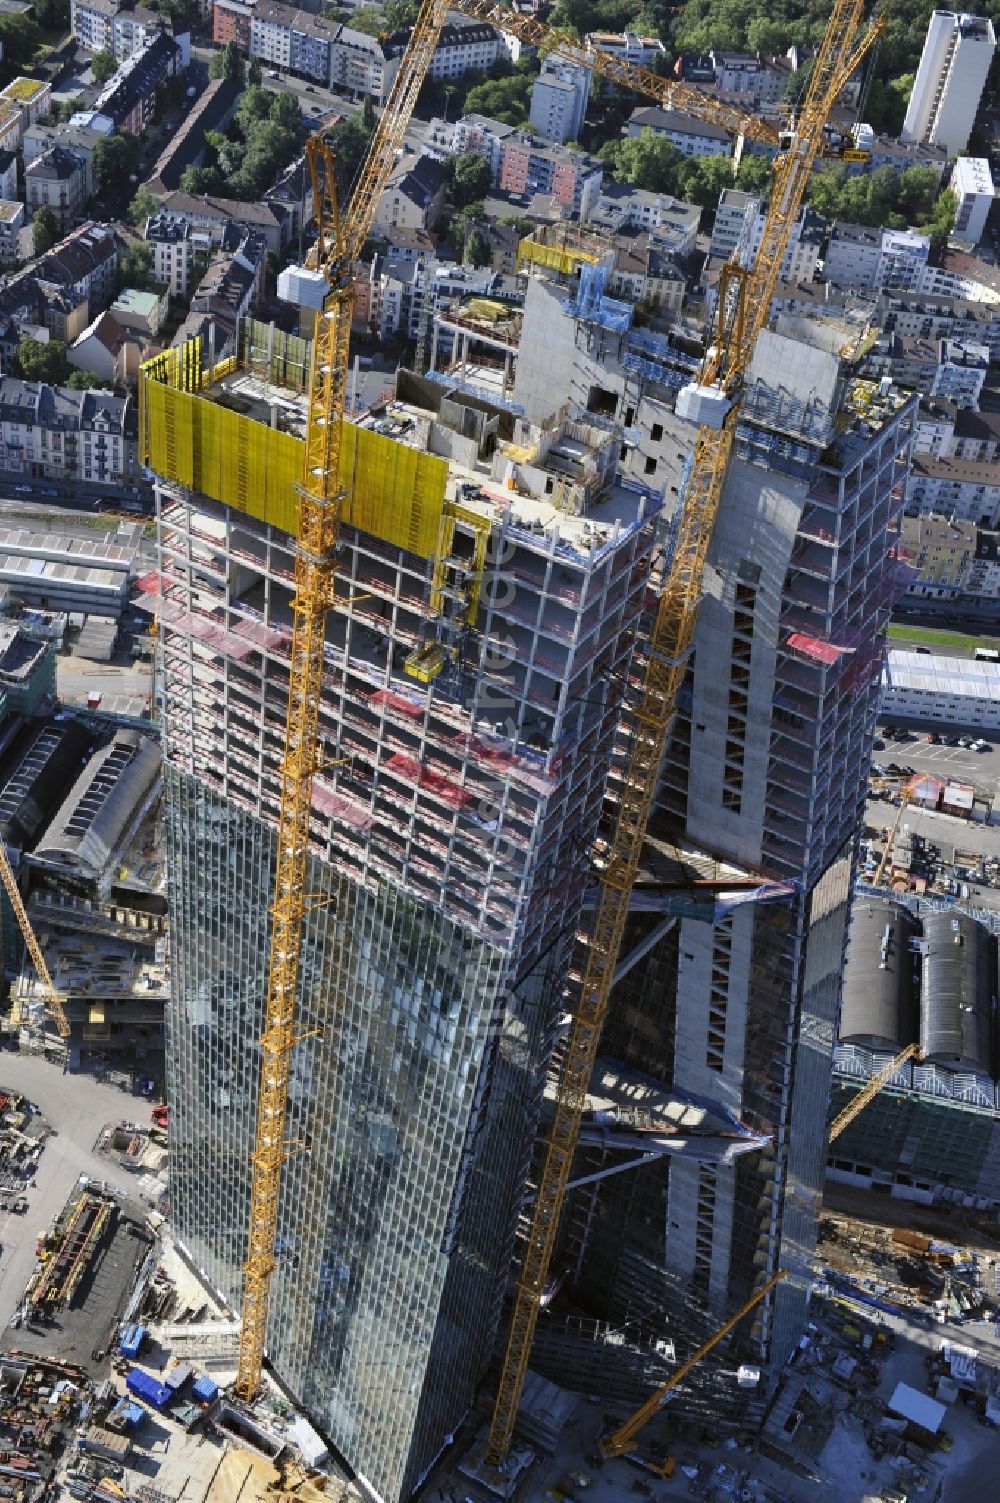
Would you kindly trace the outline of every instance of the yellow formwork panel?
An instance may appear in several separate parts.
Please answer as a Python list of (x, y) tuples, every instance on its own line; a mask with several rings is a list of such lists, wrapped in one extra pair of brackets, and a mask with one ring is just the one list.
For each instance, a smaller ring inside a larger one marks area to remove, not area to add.
[(341, 439), (340, 458), (340, 481), (347, 494), (341, 511), (345, 522), (427, 559), (435, 555), (448, 472), (447, 461), (400, 443), (374, 431), (345, 423)]
[[(298, 531), (299, 485), (304, 463), (303, 440), (197, 395), (203, 378), (193, 342), (165, 353), (144, 365), (140, 385), (140, 460), (156, 473), (293, 534)], [(447, 480), (446, 460), (406, 446), (387, 436), (347, 423), (340, 450), (340, 483), (346, 493), (342, 508), (344, 522), (425, 558), (434, 557)]]
[(526, 261), (566, 275), (572, 274), (581, 263), (598, 264), (602, 258), (600, 254), (573, 247), (550, 246), (526, 236), (518, 245), (518, 266)]

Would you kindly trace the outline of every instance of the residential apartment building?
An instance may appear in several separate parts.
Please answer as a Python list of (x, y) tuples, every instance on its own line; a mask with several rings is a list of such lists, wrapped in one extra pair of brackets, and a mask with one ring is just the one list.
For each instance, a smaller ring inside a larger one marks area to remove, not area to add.
[(634, 110), (627, 124), (627, 135), (635, 137), (648, 130), (655, 135), (665, 137), (673, 143), (683, 155), (696, 157), (732, 154), (733, 140), (727, 131), (706, 121), (702, 121), (677, 110), (644, 106)]
[(445, 122), (440, 123), (442, 145), (446, 154), (476, 151), (489, 165), (494, 184), (498, 182), (501, 175), (504, 147), (508, 139), (515, 133), (516, 127), (475, 114), (464, 115), (452, 128)]
[(665, 46), (659, 38), (643, 36), (629, 32), (618, 34), (607, 32), (591, 32), (586, 35), (586, 44), (592, 49), (608, 53), (627, 63), (647, 68), (654, 68), (667, 57)]
[(255, 10), (254, 0), (215, 0), (212, 6), (213, 40), (217, 46), (223, 47), (233, 42), (244, 55), (250, 55), (253, 17)]
[(331, 79), (332, 47), (342, 29), (339, 23), (329, 21), (321, 16), (270, 0), (254, 5), (250, 20), (249, 53), (271, 68), (316, 80), (327, 87)]
[(66, 481), (106, 482), (110, 485), (132, 485), (139, 477), (137, 457), (137, 416), (134, 400), (100, 391), (78, 391), (3, 376), (0, 380), (0, 469), (33, 478)]
[(532, 87), (529, 119), (533, 130), (540, 136), (557, 144), (579, 140), (585, 118), (589, 94), (591, 73), (589, 69), (560, 61), (557, 56), (549, 56), (543, 63), (542, 70)]
[(901, 528), (901, 544), (916, 573), (908, 587), (907, 594), (916, 598), (951, 599), (965, 592), (977, 551), (978, 529), (975, 523), (926, 513), (904, 515)]
[[(429, 449), (468, 442), (483, 414), (452, 390), (446, 413), (411, 416), (412, 448), (366, 426), (349, 428), (354, 480), (342, 521), (319, 716), (321, 744), (339, 751), (314, 781), (309, 883), (318, 896), (305, 925), (298, 1013), (303, 1037), (292, 1063), (288, 1129), (311, 1143), (285, 1167), (268, 1343), (269, 1363), (374, 1497), (393, 1503), (409, 1498), (468, 1410), (498, 1330), (521, 1197), (594, 837), (630, 653), (653, 551), (656, 499), (637, 486), (595, 490), (583, 515), (565, 515), (550, 536), (529, 527), (534, 510), (511, 492), (501, 502), (457, 495), (445, 462)], [(301, 396), (287, 388), (289, 428), (274, 428), (264, 408), (238, 414), (215, 399), (253, 386), (244, 368), (303, 373), (304, 344), (249, 323), (236, 372), (198, 392), (200, 439), (186, 480), (177, 473), (167, 436), (181, 363), (168, 356), (149, 372), (143, 457), (159, 474), (156, 596), (163, 679), (165, 812), (173, 901), (167, 1068), (172, 1140), (171, 1214), (176, 1235), (213, 1284), (238, 1305), (246, 1231), (268, 925), (288, 668), (295, 489), (301, 465)], [(213, 451), (211, 436), (260, 458), (248, 484)], [(436, 568), (447, 569), (446, 604), (430, 591)], [(513, 632), (511, 655), (504, 661), (492, 649)], [(617, 454), (615, 431), (600, 434)]]
[(386, 234), (397, 227), (407, 229), (432, 229), (444, 207), (448, 173), (443, 163), (427, 155), (410, 156), (401, 159), (391, 174), (378, 206), (373, 229)]
[(331, 45), (330, 88), (343, 90), (355, 97), (367, 96), (383, 104), (387, 99), (402, 56), (403, 44), (390, 40), (383, 42), (344, 25)]
[(949, 185), (956, 198), (956, 210), (953, 234), (954, 238), (971, 246), (977, 245), (983, 234), (996, 195), (988, 159), (961, 157), (956, 161)]
[(939, 360), (930, 389), (930, 395), (953, 403), (960, 408), (978, 408), (991, 361), (988, 346), (953, 340), (941, 340), (939, 348)]
[(496, 62), (501, 50), (500, 35), (496, 29), (487, 24), (470, 21), (450, 22), (442, 27), (437, 46), (428, 69), (428, 77), (433, 80), (445, 80), (460, 77), (470, 71), (484, 72)]
[(874, 228), (837, 221), (832, 226), (824, 263), (824, 279), (834, 287), (876, 290), (911, 290), (915, 288), (926, 265), (930, 248), (929, 238), (916, 232)]
[(947, 11), (934, 11), (931, 16), (901, 134), (902, 141), (924, 142), (945, 148), (952, 156), (966, 150), (996, 46), (993, 24), (988, 18)]
[(928, 453), (915, 453), (907, 486), (907, 509), (946, 516), (961, 521), (971, 521), (982, 527), (993, 529), (1000, 527), (1000, 475), (995, 462), (942, 456)]
[(156, 215), (147, 220), (144, 230), (144, 239), (152, 247), (154, 280), (167, 288), (172, 296), (186, 298), (189, 294), (191, 271), (196, 242), (189, 221), (182, 216)]
[(939, 338), (954, 338), (988, 345), (993, 360), (1000, 360), (1000, 305), (991, 306), (959, 297), (914, 293), (897, 292), (881, 294), (875, 306), (875, 321), (881, 329), (906, 335)]
[(90, 127), (71, 125), (67, 123), (52, 125), (42, 121), (25, 130), (23, 142), (24, 163), (26, 167), (51, 147), (56, 145), (78, 157), (83, 165), (85, 194), (88, 198), (93, 195), (95, 184), (92, 164), (93, 154), (97, 144), (102, 138), (102, 133)]
[[(91, 52), (110, 51), (118, 61), (122, 61), (133, 53), (144, 49), (162, 32), (174, 33), (170, 17), (133, 4), (131, 0), (70, 0), (70, 30), (75, 39)], [(176, 40), (183, 50), (185, 67), (189, 59), (189, 34), (186, 30), (178, 33)]]
[(52, 213), (59, 230), (65, 232), (80, 218), (86, 199), (84, 166), (77, 155), (59, 146), (53, 146), (26, 166), (24, 175), (26, 207), (32, 216), (38, 208), (47, 207)]
[(22, 132), (48, 114), (51, 107), (52, 89), (51, 83), (22, 76), (15, 78), (0, 91), (0, 99), (13, 107), (20, 113)]
[(151, 121), (155, 112), (159, 87), (166, 81), (181, 72), (184, 66), (182, 51), (176, 42), (164, 32), (159, 32), (148, 44), (128, 55), (97, 96), (92, 114), (102, 121), (110, 121), (115, 130), (139, 136)]
[(0, 199), (13, 202), (18, 196), (17, 192), (18, 182), (18, 160), (16, 152), (0, 150)]
[(715, 84), (721, 95), (732, 96), (749, 95), (755, 106), (759, 107), (774, 103), (781, 99), (787, 86), (789, 76), (785, 69), (776, 67), (758, 54), (713, 50), (709, 54), (714, 70)]
[(612, 182), (603, 182), (598, 200), (588, 217), (588, 226), (615, 234), (629, 231), (648, 231), (655, 234), (656, 241), (680, 258), (685, 258), (695, 251), (702, 210), (699, 206), (682, 202), (668, 195), (651, 192)]
[(586, 221), (598, 198), (603, 180), (603, 168), (599, 161), (587, 153), (547, 144), (522, 131), (508, 138), (504, 144), (499, 187), (514, 196), (550, 195), (555, 203), (572, 210), (582, 222)]
[[(743, 264), (752, 265), (762, 240), (766, 214), (766, 203), (757, 197), (735, 189), (726, 189), (720, 196), (709, 247), (710, 259), (728, 260), (739, 247)], [(793, 228), (782, 264), (781, 275), (788, 283), (811, 282), (815, 275), (826, 232), (826, 219), (807, 207), (801, 210)]]
[[(855, 834), (863, 812), (885, 630), (898, 581), (893, 560), (917, 398), (860, 380), (835, 352), (851, 338), (828, 321), (796, 320), (793, 339), (779, 320), (758, 340), (709, 558), (692, 659), (666, 755), (653, 834), (665, 843), (687, 839), (707, 864), (722, 860), (771, 884), (774, 900), (705, 913), (632, 916), (621, 953), (638, 955), (614, 992), (603, 1047), (619, 1080), (639, 1076), (721, 1108), (768, 1140), (766, 1148), (723, 1164), (672, 1159), (581, 1185), (564, 1213), (559, 1267), (579, 1303), (607, 1322), (607, 1337), (574, 1338), (572, 1324), (549, 1312), (532, 1360), (548, 1378), (592, 1391), (626, 1319), (650, 1345), (684, 1329), (700, 1299), (718, 1313), (737, 1304), (773, 1269), (811, 1266), (826, 1158), (826, 1113), (850, 897)], [(585, 272), (575, 300), (560, 285), (529, 279), (514, 394), (529, 419), (540, 422), (567, 389), (589, 393), (589, 407), (623, 423), (631, 434), (629, 468), (669, 496), (680, 490), (695, 431), (676, 411), (676, 392), (694, 373), (670, 338), (636, 327), (600, 294), (598, 274)], [(738, 1337), (738, 1351), (779, 1367), (795, 1350), (806, 1318), (811, 1280), (788, 1279)], [(598, 1167), (597, 1151), (579, 1156), (574, 1178)]]
[(18, 199), (0, 199), (0, 266), (7, 268), (14, 266), (22, 259), (20, 247), (21, 232), (27, 222), (24, 203)]

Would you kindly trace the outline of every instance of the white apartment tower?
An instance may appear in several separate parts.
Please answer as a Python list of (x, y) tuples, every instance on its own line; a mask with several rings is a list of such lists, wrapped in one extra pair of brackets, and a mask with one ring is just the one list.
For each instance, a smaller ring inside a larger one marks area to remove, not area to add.
[(550, 58), (545, 61), (541, 73), (533, 85), (530, 108), (530, 124), (540, 136), (557, 144), (579, 139), (586, 113), (591, 75), (588, 69)]
[(966, 149), (996, 46), (994, 28), (989, 18), (947, 11), (933, 11), (901, 135), (901, 140), (942, 147), (954, 155)]

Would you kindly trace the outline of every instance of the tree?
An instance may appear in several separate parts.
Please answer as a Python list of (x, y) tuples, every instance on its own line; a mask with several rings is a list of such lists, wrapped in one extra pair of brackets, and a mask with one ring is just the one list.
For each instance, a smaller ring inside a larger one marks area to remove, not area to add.
[(345, 200), (370, 143), (371, 132), (367, 130), (360, 115), (356, 114), (337, 123), (327, 135), (327, 140), (333, 149), (337, 171), (338, 189), (343, 201)]
[(27, 16), (22, 14), (0, 15), (0, 42), (4, 64), (10, 76), (31, 63), (43, 40), (40, 26)]
[(130, 223), (138, 227), (144, 226), (147, 220), (158, 213), (160, 206), (160, 202), (148, 187), (144, 185), (139, 187), (129, 206), (128, 215)]
[(474, 151), (467, 151), (450, 158), (448, 162), (449, 184), (449, 196), (452, 203), (459, 208), (469, 203), (482, 200), (489, 191), (492, 180), (490, 169), (484, 158)]
[(243, 63), (237, 45), (233, 42), (228, 42), (220, 51), (213, 54), (209, 66), (209, 78), (229, 78), (242, 87), (244, 80), (244, 74)]
[(365, 130), (370, 133), (375, 131), (377, 123), (377, 116), (373, 100), (370, 96), (366, 96), (363, 101), (361, 113), (361, 123)]
[(492, 78), (474, 85), (466, 94), (462, 113), (480, 113), (508, 124), (517, 125), (525, 123), (528, 119), (533, 78), (525, 75), (517, 74), (508, 77)]
[(956, 194), (950, 189), (946, 189), (938, 197), (929, 220), (920, 227), (930, 238), (932, 247), (936, 252), (944, 249), (953, 230), (957, 204)]
[(236, 109), (236, 119), (241, 129), (245, 130), (252, 124), (269, 118), (271, 109), (272, 95), (261, 86), (251, 86), (244, 90)]
[(679, 169), (684, 159), (677, 147), (664, 137), (655, 135), (648, 128), (637, 137), (625, 137), (604, 146), (599, 154), (617, 180), (650, 191), (669, 194), (675, 192)]
[(129, 135), (110, 135), (101, 137), (95, 145), (92, 156), (92, 166), (96, 182), (101, 191), (108, 191), (126, 181), (135, 170), (139, 159), (141, 148), (136, 137)]
[(108, 50), (101, 50), (94, 54), (91, 63), (91, 71), (94, 82), (100, 86), (107, 82), (118, 69), (118, 63), (113, 53)]
[(32, 239), (34, 255), (38, 257), (48, 251), (55, 243), (58, 237), (58, 226), (52, 210), (47, 206), (43, 205), (36, 209), (32, 221)]
[(226, 184), (218, 169), (214, 167), (192, 166), (185, 169), (180, 180), (180, 187), (183, 192), (194, 195), (208, 195), (221, 193)]
[(100, 377), (90, 372), (79, 370), (72, 370), (61, 384), (76, 390), (86, 390), (103, 388), (105, 384)]
[(33, 8), (35, 17), (40, 27), (51, 32), (63, 32), (68, 28), (70, 20), (68, 0), (34, 0)]
[(376, 37), (388, 30), (383, 12), (378, 6), (367, 4), (358, 7), (351, 12), (350, 26), (354, 30)]
[(475, 267), (481, 267), (489, 265), (492, 259), (490, 243), (486, 233), (477, 225), (473, 225), (465, 239), (463, 257), (465, 262)]
[(60, 385), (68, 376), (69, 368), (65, 353), (66, 347), (63, 341), (55, 340), (43, 342), (30, 338), (24, 338), (19, 343), (14, 354), (23, 379)]
[(260, 60), (256, 57), (252, 57), (247, 66), (247, 84), (252, 87), (261, 86), (263, 79), (263, 72)]
[(131, 245), (119, 268), (119, 289), (130, 287), (142, 290), (148, 285), (153, 266), (153, 251), (151, 246), (143, 241)]

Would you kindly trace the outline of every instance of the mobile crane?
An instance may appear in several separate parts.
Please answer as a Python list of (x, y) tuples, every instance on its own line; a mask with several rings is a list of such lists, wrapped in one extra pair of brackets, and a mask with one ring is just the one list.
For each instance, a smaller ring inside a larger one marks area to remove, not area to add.
[[(789, 1272), (785, 1269), (781, 1269), (762, 1286), (691, 1355), (617, 1430), (601, 1439), (599, 1443), (600, 1454), (605, 1458), (621, 1457), (631, 1452), (641, 1431), (668, 1403), (674, 1391), (711, 1350), (744, 1319)], [(650, 1468), (662, 1475), (666, 1474), (664, 1468)]]
[[(487, 1453), (494, 1465), (503, 1461), (510, 1441), (588, 1084), (604, 1019), (660, 762), (693, 637), (704, 566), (732, 447), (741, 384), (757, 335), (767, 318), (773, 290), (832, 102), (881, 29), (877, 23), (857, 44), (853, 40), (863, 15), (862, 0), (836, 0), (796, 128), (778, 138), (774, 128), (681, 84), (584, 48), (586, 67), (758, 141), (781, 145), (756, 269), (750, 277), (734, 266), (724, 278), (719, 303), (719, 339), (705, 359), (700, 387), (719, 417), (699, 428), (674, 550), (646, 655), (644, 689), (636, 712), (615, 830), (599, 876), (600, 890), (541, 1182), (536, 1199)], [(249, 1214), (237, 1394), (250, 1401), (260, 1389), (277, 1228), (291, 1055), (296, 1042), (296, 1002), (303, 921), (309, 905), (306, 877), (312, 784), (318, 761), (318, 718), (326, 616), (331, 604), (340, 514), (338, 463), (346, 394), (353, 273), (449, 11), (451, 0), (423, 0), (403, 58), (344, 215), (338, 210), (333, 154), (319, 138), (306, 146), (319, 234), (312, 259), (329, 286), (315, 324), (296, 554), (288, 701), (282, 762), (274, 896)], [(578, 61), (579, 42), (504, 7), (468, 0), (466, 12)]]
[(54, 1019), (59, 1036), (64, 1039), (70, 1035), (70, 1029), (65, 1010), (65, 1000), (55, 987), (23, 902), (14, 873), (1, 840), (0, 841), (0, 877), (44, 992), (46, 1006)]
[(838, 1115), (830, 1125), (828, 1141), (831, 1145), (880, 1092), (898, 1070), (911, 1059), (919, 1060), (921, 1056), (920, 1046), (912, 1042), (901, 1051), (873, 1077), (866, 1084)]

